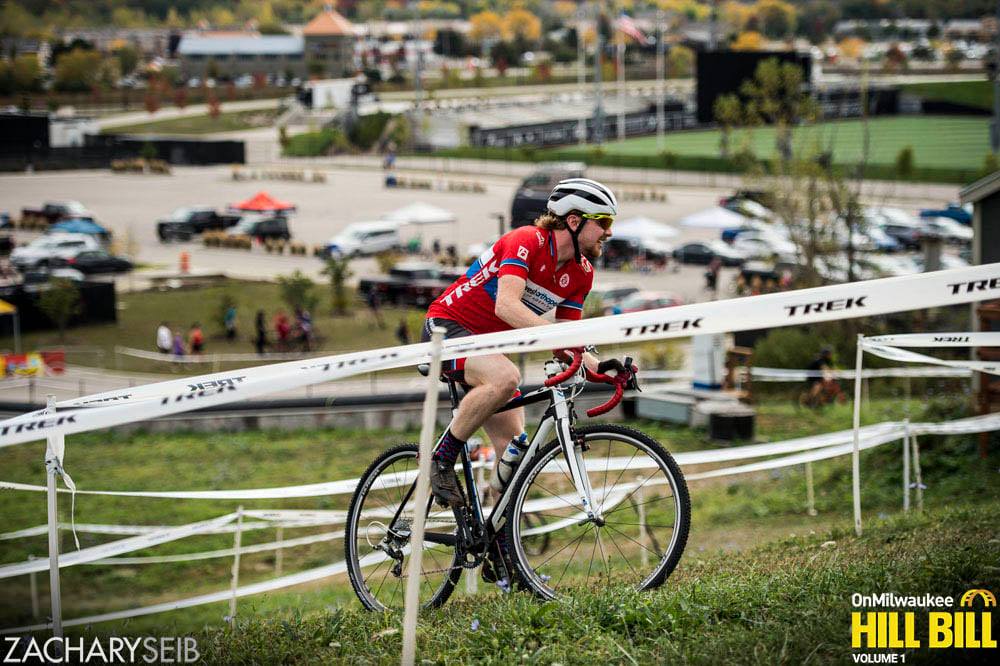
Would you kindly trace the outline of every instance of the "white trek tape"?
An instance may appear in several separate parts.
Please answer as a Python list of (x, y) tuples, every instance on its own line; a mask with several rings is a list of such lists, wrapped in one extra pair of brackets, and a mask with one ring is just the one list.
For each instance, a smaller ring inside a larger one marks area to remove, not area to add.
[(250, 353), (192, 354), (181, 356), (119, 346), (115, 346), (115, 353), (133, 357), (173, 363), (202, 364), (218, 362), (225, 362), (246, 361), (253, 362), (283, 360), (299, 360), (313, 358), (322, 355), (322, 352), (302, 353), (266, 353), (261, 355)]
[[(91, 563), (95, 565), (134, 565), (184, 562), (235, 556), (235, 548), (228, 548), (219, 550), (160, 556), (118, 557), (99, 560)], [(343, 538), (344, 530), (324, 533), (253, 545), (240, 545), (240, 555), (263, 552), (335, 540)]]
[[(1000, 297), (1000, 263), (981, 266), (681, 306), (447, 340), (443, 347), (443, 359), (502, 353), (539, 351), (590, 344), (622, 343), (828, 321), (929, 308)], [(108, 392), (60, 403), (64, 405), (107, 404), (99, 408), (66, 411), (56, 415), (24, 415), (0, 422), (0, 446), (36, 440), (51, 434), (70, 434), (134, 422), (298, 388), (369, 371), (413, 365), (428, 359), (429, 342), (219, 373), (143, 386), (129, 390)]]
[[(972, 370), (961, 368), (924, 367), (909, 368), (904, 366), (895, 368), (862, 368), (862, 379), (896, 377), (948, 377), (963, 378), (971, 376)], [(804, 380), (811, 377), (823, 377), (825, 372), (799, 369), (762, 368), (754, 367), (750, 369), (753, 381), (772, 381), (776, 382)], [(837, 379), (852, 380), (857, 376), (854, 370), (832, 370), (831, 375)]]
[[(213, 519), (184, 525), (144, 535), (140, 535), (60, 555), (59, 560), (59, 568), (82, 564), (184, 538), (228, 523), (236, 519), (236, 514), (232, 513)], [(0, 568), (0, 579), (41, 571), (47, 571), (49, 567), (49, 558), (42, 558), (37, 560), (9, 565)]]
[(968, 360), (944, 360), (903, 349), (876, 344), (863, 339), (862, 346), (868, 352), (885, 359), (910, 363), (928, 363), (951, 367), (966, 368), (972, 370), (991, 374), (1000, 375), (1000, 362)]
[(865, 342), (894, 347), (995, 347), (1000, 346), (1000, 332), (942, 332), (938, 333), (928, 333), (906, 334), (875, 336), (864, 338)]
[[(175, 601), (161, 603), (149, 606), (67, 620), (63, 620), (62, 627), (77, 626), (129, 618), (187, 608), (217, 602), (228, 601), (235, 593), (229, 588), (225, 590)], [(237, 588), (235, 596), (240, 598), (323, 579), (346, 572), (346, 563), (343, 561), (262, 582)], [(34, 625), (4, 629), (0, 629), (0, 635), (22, 633), (45, 630), (52, 627), (50, 623), (43, 623)], [(378, 552), (361, 559), (362, 567), (375, 564), (387, 557), (384, 553)]]
[[(346, 511), (331, 511), (331, 516), (327, 518), (312, 518), (297, 520), (293, 519), (274, 521), (243, 522), (239, 530), (245, 532), (280, 527), (290, 529), (342, 523), (346, 517)], [(75, 528), (78, 533), (113, 535), (139, 535), (177, 527), (170, 525), (121, 525), (99, 524), (76, 524)], [(0, 541), (44, 535), (48, 533), (48, 525), (43, 524), (37, 526), (0, 534)], [(233, 533), (237, 529), (235, 525), (226, 525), (203, 533), (208, 534), (222, 534)], [(71, 529), (71, 523), (57, 523), (58, 529), (63, 530)], [(244, 515), (265, 512), (244, 511)], [(305, 513), (323, 513), (321, 512), (301, 512)], [(292, 511), (288, 513), (300, 513)]]

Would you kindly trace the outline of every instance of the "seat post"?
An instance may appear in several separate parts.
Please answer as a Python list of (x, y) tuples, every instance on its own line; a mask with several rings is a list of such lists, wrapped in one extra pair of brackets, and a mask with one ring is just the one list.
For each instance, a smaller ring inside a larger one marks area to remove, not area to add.
[(456, 386), (456, 382), (450, 379), (446, 379), (451, 400), (453, 413), (457, 409), (459, 405), (460, 399), (458, 395), (458, 391)]

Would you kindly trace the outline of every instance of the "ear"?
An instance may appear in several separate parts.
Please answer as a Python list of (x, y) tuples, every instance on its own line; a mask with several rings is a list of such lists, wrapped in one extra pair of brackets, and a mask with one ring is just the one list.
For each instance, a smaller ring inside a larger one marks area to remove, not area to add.
[(583, 220), (583, 218), (577, 213), (573, 212), (566, 215), (565, 221), (567, 225), (572, 231), (576, 231), (579, 227)]

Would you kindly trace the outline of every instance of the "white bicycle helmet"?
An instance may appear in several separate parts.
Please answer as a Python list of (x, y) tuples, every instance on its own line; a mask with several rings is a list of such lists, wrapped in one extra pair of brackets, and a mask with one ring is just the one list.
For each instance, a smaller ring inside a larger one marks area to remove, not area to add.
[[(594, 214), (617, 215), (618, 203), (611, 189), (594, 180), (583, 178), (571, 178), (559, 182), (552, 191), (547, 203), (547, 211), (561, 217), (572, 211), (578, 211), (585, 214)], [(578, 236), (588, 221), (585, 217), (575, 231), (567, 227), (573, 244), (576, 263), (582, 263), (582, 254), (579, 248)]]
[(560, 217), (574, 210), (584, 213), (597, 214), (617, 215), (618, 203), (613, 193), (609, 188), (594, 180), (583, 178), (571, 178), (559, 182), (552, 191), (547, 203), (547, 210)]

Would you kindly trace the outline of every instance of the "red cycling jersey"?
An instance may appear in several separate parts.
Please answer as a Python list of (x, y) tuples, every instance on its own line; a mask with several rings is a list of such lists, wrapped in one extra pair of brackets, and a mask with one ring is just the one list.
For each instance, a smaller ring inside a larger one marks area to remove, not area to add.
[(553, 231), (527, 225), (507, 233), (473, 263), (465, 274), (449, 287), (430, 305), (427, 316), (454, 320), (474, 334), (479, 334), (510, 330), (511, 326), (496, 316), (495, 307), (499, 276), (515, 275), (525, 280), (526, 284), (521, 300), (532, 312), (541, 315), (555, 308), (557, 319), (576, 320), (581, 318), (583, 303), (592, 286), (593, 278), (593, 267), (585, 257), (580, 264), (569, 260), (557, 269), (557, 249)]

